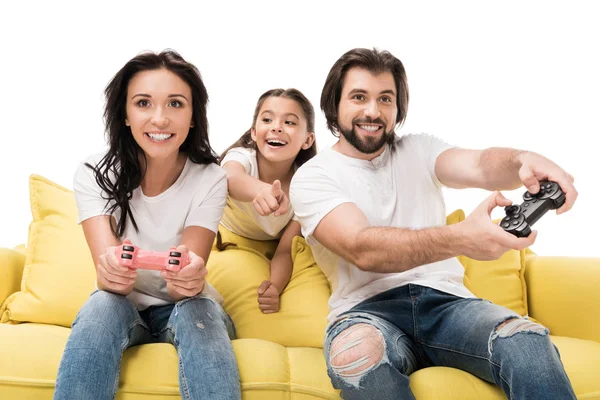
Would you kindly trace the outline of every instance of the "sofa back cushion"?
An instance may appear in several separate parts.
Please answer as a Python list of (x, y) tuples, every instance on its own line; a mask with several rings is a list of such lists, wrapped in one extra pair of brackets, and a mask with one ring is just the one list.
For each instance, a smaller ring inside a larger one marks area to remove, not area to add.
[[(69, 327), (83, 304), (95, 287), (95, 270), (81, 227), (76, 223), (77, 213), (73, 192), (38, 175), (31, 175), (30, 180), (30, 197), (33, 220), (30, 226), (26, 257), (20, 291), (14, 293), (5, 301), (0, 312), (2, 322), (35, 322)], [(321, 346), (327, 311), (329, 287), (326, 279), (314, 262), (310, 248), (301, 238), (296, 238), (293, 247), (294, 266), (292, 280), (282, 295), (280, 313), (262, 314), (258, 308), (256, 288), (269, 274), (268, 262), (264, 254), (273, 253), (274, 243), (266, 243), (257, 251), (245, 246), (212, 252), (208, 262), (209, 280), (225, 297), (225, 307), (235, 321), (239, 337), (257, 337), (290, 346)], [(496, 261), (482, 262), (459, 257), (465, 268), (465, 285), (476, 295), (507, 307), (522, 315), (527, 315), (526, 293), (520, 253), (512, 250)], [(465, 218), (461, 209), (448, 216), (448, 223), (455, 223)]]
[(74, 196), (71, 191), (40, 176), (32, 175), (29, 182), (30, 192), (30, 201), (33, 220), (30, 226), (21, 290), (9, 296), (3, 306), (1, 322), (33, 322), (70, 327), (78, 311), (94, 288), (95, 274), (92, 258), (81, 228), (77, 223), (77, 212)]
[(211, 253), (207, 264), (209, 280), (223, 296), (225, 300), (224, 307), (233, 320), (238, 338), (259, 338), (290, 347), (322, 347), (328, 310), (328, 301), (330, 294), (330, 289), (326, 278), (314, 261), (311, 250), (302, 237), (295, 237), (292, 246), (293, 273), (290, 280), (280, 297), (280, 309), (277, 313), (263, 314), (258, 305), (257, 290), (262, 281), (269, 279), (270, 273), (269, 259), (265, 255), (273, 254), (275, 246), (270, 246), (268, 242), (257, 242), (243, 238), (221, 229), (223, 241), (236, 244), (221, 251), (214, 249)]
[[(78, 311), (95, 287), (95, 268), (82, 229), (77, 223), (77, 210), (73, 192), (38, 175), (31, 175), (30, 180), (30, 196), (33, 221), (30, 226), (21, 290), (9, 296), (0, 311), (2, 322), (33, 322), (70, 327)], [(330, 292), (326, 279), (315, 263), (309, 246), (299, 237), (294, 241), (292, 256), (294, 263), (292, 280), (282, 295), (281, 309), (279, 313), (267, 315), (260, 312), (257, 302), (257, 286), (269, 276), (269, 263), (263, 254), (272, 255), (276, 246), (276, 242), (255, 243), (239, 237), (224, 236), (223, 241), (235, 240), (241, 246), (221, 252), (214, 250), (209, 258), (210, 273), (208, 279), (225, 298), (225, 307), (234, 320), (239, 337), (251, 337), (269, 340), (285, 345), (321, 347), (327, 312), (327, 303)], [(250, 245), (257, 249), (251, 250)]]
[[(479, 261), (463, 256), (458, 257), (465, 269), (464, 285), (478, 297), (489, 300), (496, 304), (506, 307), (523, 316), (528, 315), (527, 298), (527, 293), (524, 274), (524, 257), (527, 250), (520, 251), (510, 250), (497, 260), (491, 261)], [(461, 210), (456, 210), (446, 218), (448, 224), (457, 223), (465, 219), (465, 213)]]

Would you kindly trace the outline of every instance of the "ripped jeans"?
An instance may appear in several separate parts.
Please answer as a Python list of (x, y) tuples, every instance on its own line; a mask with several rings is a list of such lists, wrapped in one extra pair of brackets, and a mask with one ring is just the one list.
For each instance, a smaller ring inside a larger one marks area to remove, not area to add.
[[(175, 346), (179, 361), (179, 378), (180, 394), (183, 399), (240, 399), (240, 381), (236, 360), (230, 340), (235, 334), (232, 321), (220, 305), (211, 298), (200, 295), (185, 299), (175, 304), (152, 307), (138, 312), (132, 302), (124, 296), (98, 290), (92, 294), (77, 315), (62, 358), (58, 373), (54, 399), (114, 399), (118, 388), (122, 353), (127, 348), (146, 343), (170, 343)], [(156, 359), (155, 363), (159, 366), (166, 360)]]
[(457, 297), (431, 288), (410, 284), (383, 292), (361, 303), (340, 316), (327, 327), (324, 349), (328, 371), (334, 387), (341, 389), (343, 399), (414, 399), (409, 384), (409, 375), (419, 369), (431, 366), (446, 366), (460, 369), (499, 386), (510, 400), (577, 399), (563, 367), (558, 351), (551, 342), (546, 328), (518, 315), (510, 310), (481, 299)]

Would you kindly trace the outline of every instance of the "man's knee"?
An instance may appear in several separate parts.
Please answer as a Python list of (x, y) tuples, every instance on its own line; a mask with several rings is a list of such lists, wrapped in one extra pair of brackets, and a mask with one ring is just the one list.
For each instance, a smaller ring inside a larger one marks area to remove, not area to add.
[(498, 324), (490, 335), (489, 344), (490, 354), (493, 349), (493, 345), (496, 340), (509, 339), (518, 334), (533, 334), (533, 337), (544, 337), (548, 336), (549, 332), (547, 328), (528, 319), (519, 317), (512, 317)]
[(329, 354), (329, 362), (332, 370), (342, 379), (351, 384), (357, 385), (361, 378), (381, 363), (385, 354), (385, 343), (383, 335), (379, 330), (369, 324), (359, 323), (352, 326), (340, 333), (332, 342)]

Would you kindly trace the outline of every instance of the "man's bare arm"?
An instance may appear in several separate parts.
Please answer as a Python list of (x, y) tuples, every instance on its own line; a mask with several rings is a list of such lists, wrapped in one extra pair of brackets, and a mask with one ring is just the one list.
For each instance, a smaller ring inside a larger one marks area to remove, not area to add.
[(536, 153), (508, 148), (491, 148), (483, 150), (475, 150), (452, 148), (441, 153), (436, 160), (435, 173), (442, 184), (452, 188), (463, 188), (470, 187), (491, 190), (511, 190), (516, 189), (523, 185), (532, 193), (537, 193), (539, 189), (539, 182), (546, 180), (557, 182), (567, 197), (565, 203), (557, 212), (559, 214), (569, 210), (573, 206), (578, 194), (573, 184), (574, 178), (564, 170), (550, 160)]
[(403, 272), (419, 266), (461, 255), (466, 255), (472, 258), (483, 260), (496, 259), (510, 249), (520, 249), (530, 246), (535, 240), (536, 236), (535, 232), (526, 238), (518, 238), (506, 232), (491, 221), (490, 216), (492, 210), (497, 206), (504, 206), (511, 203), (498, 192), (494, 193), (474, 210), (467, 219), (457, 224), (416, 230), (400, 228), (370, 226), (364, 213), (353, 203), (345, 203), (335, 208), (320, 221), (313, 235), (322, 245), (363, 270), (375, 272)]

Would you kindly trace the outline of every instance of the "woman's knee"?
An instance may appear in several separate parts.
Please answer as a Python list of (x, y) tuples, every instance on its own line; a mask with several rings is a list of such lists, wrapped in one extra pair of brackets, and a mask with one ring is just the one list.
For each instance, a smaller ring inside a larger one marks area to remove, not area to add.
[(171, 313), (169, 325), (173, 326), (176, 332), (187, 328), (204, 332), (224, 330), (225, 334), (232, 329), (228, 326), (230, 325), (229, 318), (222, 307), (213, 299), (206, 297), (193, 297), (180, 301), (176, 304)]
[(133, 303), (124, 296), (101, 290), (98, 290), (91, 295), (80, 310), (73, 324), (74, 325), (81, 322), (90, 320), (94, 321), (113, 322), (124, 322), (127, 324), (130, 320), (135, 319), (138, 315)]

